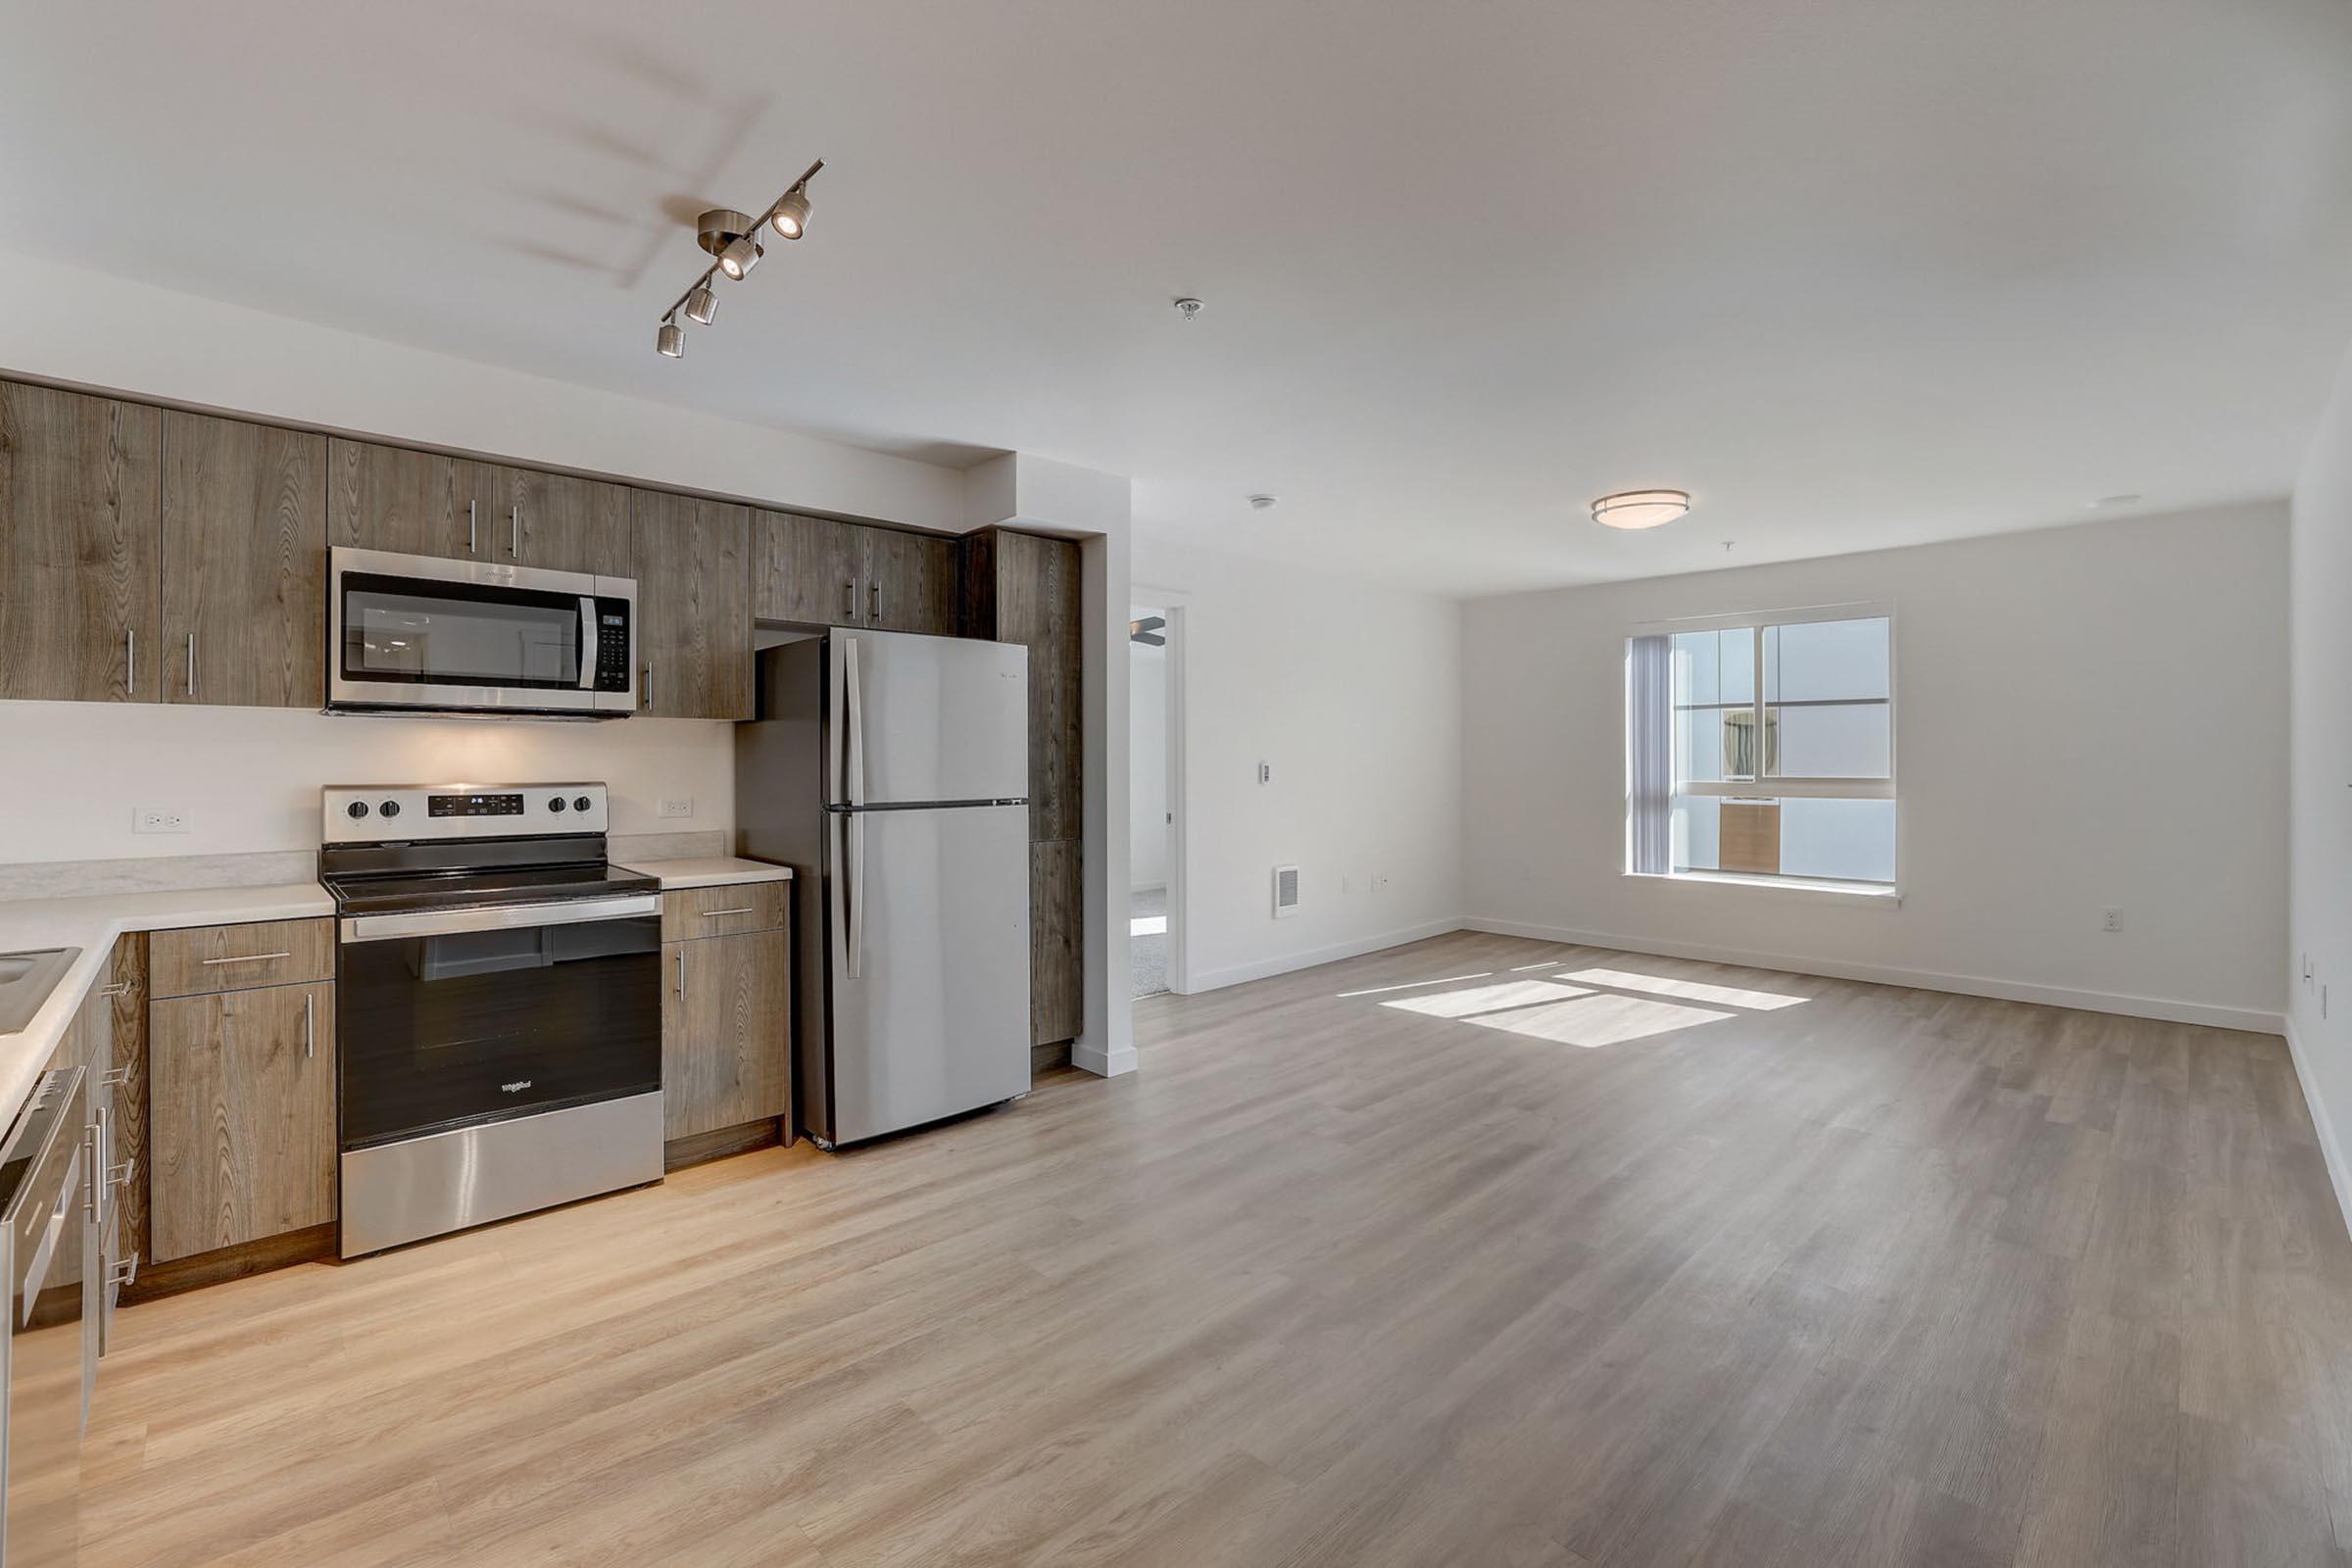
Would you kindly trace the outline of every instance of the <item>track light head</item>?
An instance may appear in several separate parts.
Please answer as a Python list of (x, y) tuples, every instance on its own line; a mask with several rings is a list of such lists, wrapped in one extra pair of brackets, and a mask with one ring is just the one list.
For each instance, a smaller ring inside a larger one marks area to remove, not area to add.
[(657, 342), (658, 350), (662, 356), (681, 359), (684, 349), (684, 334), (682, 328), (673, 321), (665, 319), (659, 329)]
[(770, 223), (777, 234), (787, 239), (796, 240), (804, 235), (810, 206), (809, 199), (804, 189), (796, 188), (785, 195), (777, 204), (770, 216)]
[(763, 252), (761, 247), (748, 235), (740, 235), (719, 252), (718, 265), (721, 271), (731, 279), (741, 280), (755, 268)]
[(687, 318), (700, 324), (709, 324), (713, 320), (718, 304), (716, 294), (705, 284), (698, 284), (688, 293), (683, 308)]

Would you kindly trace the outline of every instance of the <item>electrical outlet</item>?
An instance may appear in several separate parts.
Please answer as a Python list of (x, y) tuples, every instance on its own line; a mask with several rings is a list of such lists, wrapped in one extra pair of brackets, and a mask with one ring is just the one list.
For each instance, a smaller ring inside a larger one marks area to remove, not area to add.
[(2110, 906), (2103, 909), (2102, 930), (2109, 933), (2118, 933), (2124, 931), (2124, 920), (2123, 911), (2120, 907)]
[(182, 834), (189, 831), (188, 814), (179, 808), (138, 808), (134, 819), (134, 832), (144, 834)]
[(691, 798), (662, 798), (659, 804), (659, 814), (664, 818), (688, 818), (694, 814), (694, 804)]

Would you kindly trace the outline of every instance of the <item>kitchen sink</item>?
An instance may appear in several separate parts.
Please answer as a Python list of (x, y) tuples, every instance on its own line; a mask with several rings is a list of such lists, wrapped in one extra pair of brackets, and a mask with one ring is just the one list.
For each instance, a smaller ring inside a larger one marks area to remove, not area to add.
[(0, 1036), (22, 1030), (47, 1000), (51, 992), (81, 951), (77, 947), (0, 953)]

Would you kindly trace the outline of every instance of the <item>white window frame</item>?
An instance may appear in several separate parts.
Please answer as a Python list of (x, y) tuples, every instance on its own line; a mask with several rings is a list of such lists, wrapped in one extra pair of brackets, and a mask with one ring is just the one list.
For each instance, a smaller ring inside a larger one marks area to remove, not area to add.
[[(1850, 619), (1885, 618), (1888, 623), (1887, 662), (1888, 764), (1884, 778), (1761, 776), (1762, 758), (1758, 758), (1758, 778), (1733, 781), (1671, 781), (1672, 795), (1763, 802), (1788, 798), (1898, 799), (1898, 691), (1896, 606), (1890, 601), (1829, 605), (1769, 612), (1752, 612), (1639, 623), (1626, 629), (1626, 638), (1739, 629), (1751, 629), (1754, 639), (1752, 695), (1746, 710), (1753, 713), (1757, 747), (1764, 745), (1766, 707), (1863, 706), (1879, 699), (1767, 703), (1763, 636), (1767, 627)], [(1728, 882), (1800, 889), (1891, 891), (1899, 888), (1902, 869), (1901, 813), (1897, 807), (1894, 881), (1837, 883), (1828, 880), (1697, 870), (1628, 874), (1654, 880)], [(1739, 705), (1707, 705), (1725, 711), (1737, 711)], [(1632, 718), (1629, 710), (1626, 733), (1632, 736)]]

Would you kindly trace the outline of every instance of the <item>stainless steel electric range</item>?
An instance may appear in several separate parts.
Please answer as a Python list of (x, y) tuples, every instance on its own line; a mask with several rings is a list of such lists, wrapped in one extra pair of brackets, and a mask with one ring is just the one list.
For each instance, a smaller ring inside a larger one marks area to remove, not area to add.
[(607, 862), (608, 789), (598, 783), (326, 788), (320, 878), (337, 902), (341, 1254), (347, 1257), (662, 1178), (661, 908), (658, 880)]

